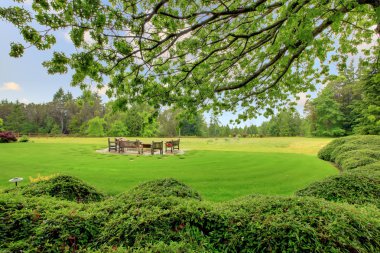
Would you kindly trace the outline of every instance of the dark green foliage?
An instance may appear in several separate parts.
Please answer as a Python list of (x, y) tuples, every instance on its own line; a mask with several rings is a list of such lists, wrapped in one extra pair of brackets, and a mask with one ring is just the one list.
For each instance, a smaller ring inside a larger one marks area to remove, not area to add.
[[(16, 191), (20, 191), (22, 195), (29, 196), (45, 196), (45, 195), (67, 200), (80, 202), (84, 202), (99, 201), (103, 199), (104, 195), (82, 181), (72, 176), (60, 175), (47, 180), (41, 181), (15, 189)], [(8, 191), (14, 191), (13, 189)]]
[(337, 139), (331, 142), (320, 150), (318, 154), (318, 158), (336, 163), (341, 169), (345, 170), (349, 169), (353, 169), (357, 167), (366, 165), (380, 160), (380, 136), (376, 136), (372, 135), (363, 136), (357, 135), (359, 136), (351, 136)]
[[(362, 100), (355, 103), (352, 107), (353, 110), (358, 116), (355, 121), (354, 132), (361, 134), (380, 134), (380, 74), (380, 61), (378, 60), (374, 63), (370, 72), (366, 75), (362, 85)], [(377, 16), (379, 13), (380, 8), (378, 6)]]
[(338, 166), (344, 170), (348, 170), (353, 169), (357, 167), (366, 165), (380, 160), (380, 150), (378, 151), (370, 149), (357, 149), (359, 150), (355, 150), (344, 152), (340, 153), (342, 154), (337, 155), (334, 161)]
[[(354, 138), (352, 137), (347, 137), (343, 138), (339, 138), (334, 140), (321, 149), (318, 153), (318, 157), (321, 159), (328, 161), (331, 161), (331, 155), (336, 148), (339, 147), (347, 142), (349, 138)], [(356, 137), (355, 135), (354, 137)]]
[(203, 252), (373, 252), (380, 251), (380, 218), (377, 208), (359, 208), (345, 204), (340, 204), (312, 198), (276, 197), (252, 196), (224, 203), (210, 203), (189, 198), (170, 197), (160, 197), (155, 194), (145, 199), (137, 198), (133, 193), (138, 187), (121, 198), (111, 198), (103, 202), (84, 204), (80, 204), (50, 197), (26, 197), (16, 192), (12, 192), (0, 194), (0, 218), (1, 222), (0, 233), (0, 248), (7, 252), (26, 251), (53, 252)]
[(367, 204), (372, 204), (380, 208), (380, 172), (375, 173), (371, 171), (352, 171), (354, 172), (343, 173), (339, 175), (330, 177), (322, 181), (313, 183), (306, 188), (301, 190), (296, 193), (299, 196), (312, 196), (332, 201), (343, 202), (360, 205)]
[(25, 197), (14, 192), (13, 193), (3, 194), (0, 195), (0, 219), (2, 225), (0, 229), (0, 249), (7, 249), (7, 252), (17, 252), (30, 250), (40, 252), (64, 252), (73, 251), (77, 248), (92, 242), (99, 231), (100, 218), (102, 214), (92, 211), (94, 208), (88, 204), (86, 205), (76, 203), (45, 196), (43, 197)]
[(380, 136), (351, 136), (337, 139), (333, 141), (320, 150), (318, 156), (322, 159), (333, 162), (344, 172), (339, 175), (330, 177), (320, 182), (316, 182), (305, 188), (295, 193), (300, 196), (312, 196), (326, 199), (331, 201), (344, 202), (361, 205), (364, 204), (372, 204), (380, 208)]
[(127, 193), (132, 195), (136, 198), (144, 199), (148, 198), (161, 197), (168, 197), (170, 196), (184, 198), (191, 198), (201, 200), (200, 194), (192, 189), (186, 185), (180, 182), (175, 179), (169, 178), (170, 179), (165, 179), (150, 181), (142, 184), (134, 188)]
[(380, 161), (373, 163), (363, 166), (358, 167), (353, 170), (354, 171), (359, 171), (357, 170), (364, 171), (380, 171)]

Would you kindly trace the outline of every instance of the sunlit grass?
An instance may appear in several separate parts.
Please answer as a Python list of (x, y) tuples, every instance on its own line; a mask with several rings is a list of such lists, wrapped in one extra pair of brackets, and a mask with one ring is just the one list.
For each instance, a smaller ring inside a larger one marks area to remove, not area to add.
[[(0, 159), (1, 163), (0, 178), (0, 188), (13, 187), (7, 180), (13, 177), (22, 177), (26, 180), (21, 184), (26, 184), (29, 177), (44, 176), (57, 173), (69, 174), (80, 178), (106, 193), (115, 194), (122, 192), (142, 182), (149, 180), (168, 177), (172, 177), (181, 180), (200, 192), (205, 199), (217, 201), (224, 200), (250, 194), (290, 195), (297, 190), (315, 181), (338, 172), (332, 165), (317, 158), (315, 153), (331, 139), (303, 138), (249, 138), (245, 139), (223, 138), (212, 139), (186, 138), (181, 138), (181, 149), (186, 150), (185, 155), (146, 156), (103, 154), (96, 153), (96, 149), (103, 149), (107, 147), (107, 138), (33, 138), (31, 143), (0, 144)], [(153, 139), (139, 139), (145, 142), (149, 142)]]

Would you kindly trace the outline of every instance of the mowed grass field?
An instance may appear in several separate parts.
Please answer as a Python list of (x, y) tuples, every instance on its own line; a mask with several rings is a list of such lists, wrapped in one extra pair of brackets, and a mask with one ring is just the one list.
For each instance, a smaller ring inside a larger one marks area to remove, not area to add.
[[(201, 193), (204, 199), (214, 201), (221, 201), (252, 194), (289, 195), (313, 182), (339, 172), (330, 164), (317, 158), (316, 154), (320, 148), (327, 144), (332, 139), (322, 138), (239, 138), (181, 138), (181, 149), (186, 151), (183, 155), (146, 156), (107, 154), (96, 153), (96, 150), (107, 148), (107, 138), (49, 138), (32, 138), (30, 143), (20, 143), (0, 144), (0, 190), (15, 186), (7, 181), (14, 177), (24, 177), (23, 185), (29, 183), (29, 177), (45, 176), (58, 173), (76, 176), (107, 194), (114, 195), (125, 191), (143, 182), (150, 180), (170, 177), (182, 181)], [(150, 139), (138, 138), (147, 143), (160, 138)]]

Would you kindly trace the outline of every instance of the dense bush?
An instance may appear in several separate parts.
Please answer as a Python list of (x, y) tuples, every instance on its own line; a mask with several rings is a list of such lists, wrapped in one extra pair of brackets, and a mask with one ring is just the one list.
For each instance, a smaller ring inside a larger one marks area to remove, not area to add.
[(380, 161), (373, 163), (363, 166), (358, 167), (353, 170), (354, 171), (379, 171), (380, 173)]
[(88, 185), (79, 179), (71, 176), (63, 175), (59, 175), (52, 178), (34, 183), (14, 189), (7, 191), (19, 191), (22, 195), (29, 196), (42, 196), (46, 195), (63, 199), (73, 201), (82, 202), (99, 201), (103, 199), (104, 195), (100, 193), (94, 188)]
[[(0, 249), (6, 252), (128, 252), (306, 252), (380, 252), (380, 216), (377, 208), (359, 208), (346, 204), (341, 204), (313, 198), (252, 196), (224, 203), (213, 203), (202, 201), (187, 194), (177, 197), (169, 192), (169, 196), (159, 196), (150, 186), (157, 185), (163, 189), (165, 184), (174, 188), (189, 188), (175, 180), (169, 179), (144, 184), (135, 188), (119, 197), (110, 198), (102, 202), (82, 204), (46, 196), (40, 197), (22, 195), (20, 191), (12, 191), (0, 194), (0, 239)], [(148, 189), (149, 193), (142, 196), (137, 193), (142, 189)]]
[(358, 167), (373, 163), (380, 160), (380, 136), (372, 136), (369, 135), (365, 136), (351, 136), (337, 139), (331, 142), (319, 151), (318, 156), (319, 158), (336, 163), (338, 167), (344, 170), (349, 170)]
[(322, 181), (314, 183), (304, 189), (300, 190), (296, 194), (300, 196), (312, 196), (326, 199), (331, 201), (344, 202), (361, 205), (364, 204), (372, 204), (380, 208), (380, 136), (351, 136), (334, 140), (319, 151), (319, 157), (325, 160), (333, 162), (344, 172), (339, 175), (330, 177)]
[(22, 135), (20, 139), (19, 138), (19, 142), (29, 142), (29, 137), (26, 135)]
[(326, 199), (327, 200), (341, 202), (346, 202), (352, 204), (357, 204), (361, 205), (366, 204), (372, 204), (380, 208), (380, 172), (366, 171), (354, 171), (330, 177), (322, 181), (313, 183), (306, 188), (297, 192), (297, 196), (313, 196)]
[[(128, 195), (133, 195), (134, 198), (138, 198), (143, 199), (155, 197), (167, 197), (171, 196), (183, 198), (191, 198), (201, 200), (200, 194), (192, 189), (188, 186), (183, 183), (171, 178), (163, 179), (151, 181), (142, 184), (132, 189), (128, 193)], [(122, 196), (126, 194), (121, 194)]]
[(15, 135), (14, 134), (14, 133), (7, 131), (3, 132), (0, 132), (0, 143), (6, 143), (13, 142), (17, 141), (17, 139)]
[(331, 161), (331, 155), (337, 147), (339, 147), (350, 141), (358, 138), (358, 136), (348, 136), (350, 137), (339, 138), (334, 140), (324, 147), (318, 152), (318, 156), (319, 158), (324, 160)]

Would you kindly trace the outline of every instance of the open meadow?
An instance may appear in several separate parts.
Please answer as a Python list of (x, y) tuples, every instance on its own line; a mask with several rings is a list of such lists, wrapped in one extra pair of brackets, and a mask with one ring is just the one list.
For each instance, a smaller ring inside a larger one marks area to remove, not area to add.
[[(318, 159), (316, 155), (319, 149), (328, 143), (332, 139), (324, 138), (303, 138), (299, 137), (287, 138), (182, 138), (180, 148), (186, 152), (182, 155), (147, 156), (129, 155), (105, 154), (96, 153), (96, 150), (107, 148), (107, 138), (56, 138), (32, 138), (29, 143), (13, 143), (0, 145), (0, 159), (1, 163), (0, 178), (0, 189), (15, 187), (7, 181), (14, 177), (24, 177), (23, 185), (29, 183), (29, 177), (45, 176), (59, 173), (75, 176), (87, 182), (103, 192), (112, 195), (123, 192), (143, 182), (154, 179), (167, 178), (175, 178), (185, 183), (201, 193), (204, 199), (215, 201), (222, 201), (250, 194), (291, 195), (296, 191), (316, 181), (331, 175), (338, 174), (338, 170), (328, 162)], [(148, 143), (153, 139), (139, 139)]]

